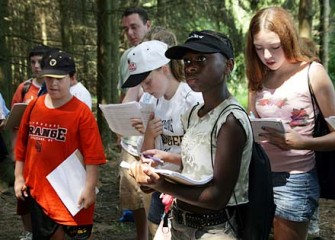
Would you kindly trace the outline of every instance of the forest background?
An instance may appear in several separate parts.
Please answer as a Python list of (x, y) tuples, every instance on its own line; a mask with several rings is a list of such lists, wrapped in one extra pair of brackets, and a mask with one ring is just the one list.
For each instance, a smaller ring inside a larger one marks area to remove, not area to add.
[[(181, 44), (185, 40), (189, 32), (193, 30), (210, 29), (224, 32), (232, 39), (235, 51), (235, 68), (229, 83), (230, 90), (245, 106), (247, 99), (247, 83), (245, 75), (244, 55), (245, 35), (251, 18), (258, 9), (272, 5), (281, 6), (289, 10), (296, 21), (301, 36), (313, 40), (317, 47), (319, 56), (334, 82), (335, 78), (335, 0), (182, 0), (154, 0), (150, 1), (98, 0), (25, 0), (0, 0), (0, 90), (9, 108), (14, 91), (19, 83), (29, 78), (31, 74), (30, 65), (27, 56), (31, 48), (39, 44), (60, 48), (72, 54), (76, 59), (78, 79), (88, 88), (94, 99), (94, 109), (105, 146), (107, 157), (112, 158), (116, 143), (116, 137), (109, 129), (98, 107), (98, 103), (117, 103), (119, 99), (119, 93), (117, 88), (119, 59), (123, 51), (129, 47), (121, 26), (121, 16), (124, 9), (131, 6), (141, 6), (148, 11), (153, 26), (163, 26), (173, 31)], [(4, 134), (9, 144), (9, 133), (5, 131)]]

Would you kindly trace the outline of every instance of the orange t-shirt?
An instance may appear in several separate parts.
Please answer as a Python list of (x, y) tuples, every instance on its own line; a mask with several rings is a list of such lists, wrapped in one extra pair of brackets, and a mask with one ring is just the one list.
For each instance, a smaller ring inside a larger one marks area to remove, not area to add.
[(22, 97), (22, 93), (25, 82), (22, 82), (17, 88), (14, 94), (12, 99), (11, 106), (12, 106), (16, 103), (23, 103), (21, 102), (29, 103), (29, 102), (37, 97), (40, 87), (39, 87), (32, 83), (31, 84), (28, 90), (25, 94), (23, 100)]
[[(16, 145), (15, 149), (17, 161), (24, 161), (24, 175), (27, 187), (29, 187), (31, 196), (37, 201), (47, 215), (56, 222), (63, 225), (84, 225), (93, 224), (94, 204), (87, 209), (83, 209), (74, 216), (72, 216), (60, 199), (48, 181), (46, 177), (52, 171), (77, 149), (79, 149), (83, 156), (85, 165), (98, 165), (106, 162), (103, 146), (95, 118), (89, 108), (74, 96), (69, 102), (58, 108), (54, 109), (50, 109), (45, 106), (45, 95), (40, 97), (35, 101), (31, 101), (25, 112), (20, 126)], [(28, 119), (29, 121), (29, 137), (28, 134)]]

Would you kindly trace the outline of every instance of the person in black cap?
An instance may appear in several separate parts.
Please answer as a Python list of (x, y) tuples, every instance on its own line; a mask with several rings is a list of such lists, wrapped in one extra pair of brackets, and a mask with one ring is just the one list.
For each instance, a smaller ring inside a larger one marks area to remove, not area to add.
[(243, 111), (236, 109), (237, 100), (231, 95), (227, 87), (227, 81), (234, 67), (233, 48), (230, 39), (223, 34), (213, 31), (206, 30), (192, 32), (184, 44), (169, 48), (164, 55), (171, 59), (183, 59), (186, 80), (193, 91), (202, 92), (204, 103), (195, 106), (191, 111), (186, 113), (182, 118), (186, 131), (181, 144), (181, 155), (172, 154), (153, 149), (142, 152), (169, 162), (173, 158), (180, 158), (181, 162), (182, 174), (196, 181), (209, 178), (213, 180), (205, 184), (193, 186), (168, 182), (162, 175), (156, 174), (151, 166), (137, 163), (132, 164), (129, 173), (134, 176), (138, 183), (164, 193), (170, 194), (176, 198), (172, 208), (172, 220), (171, 227), (172, 239), (237, 239), (236, 213), (233, 206), (248, 202), (248, 169), (251, 157), (253, 138), (252, 132), (248, 117)]
[[(22, 118), (15, 149), (16, 162), (15, 167), (15, 182), (14, 187), (16, 198), (30, 202), (33, 235), (33, 239), (65, 239), (65, 233), (73, 239), (90, 239), (93, 225), (94, 205), (96, 198), (96, 187), (98, 179), (98, 165), (106, 163), (106, 161), (100, 134), (94, 115), (86, 105), (70, 93), (71, 76), (75, 71), (75, 65), (71, 55), (58, 49), (47, 54), (41, 75), (46, 83), (47, 93), (39, 97), (28, 105)], [(65, 176), (75, 176), (75, 180), (82, 178), (83, 182), (77, 187), (71, 185), (73, 181)], [(74, 206), (66, 205), (66, 199), (70, 199), (73, 195)], [(57, 179), (52, 182), (49, 178), (50, 174), (57, 175)], [(54, 173), (55, 169), (59, 169), (62, 165), (64, 170), (59, 174)], [(81, 192), (77, 195), (72, 191), (81, 188)], [(64, 187), (64, 185), (70, 184), (71, 191)], [(82, 163), (85, 168), (80, 171)], [(63, 179), (67, 184), (62, 185)], [(71, 164), (76, 163), (80, 166)]]
[[(67, 63), (70, 67), (71, 71), (69, 75), (71, 80), (70, 83), (71, 84), (70, 91), (71, 94), (76, 97), (83, 102), (91, 109), (92, 109), (92, 99), (90, 93), (84, 85), (80, 82), (79, 81), (78, 83), (75, 63), (73, 57), (69, 58), (69, 62)], [(42, 69), (49, 66), (47, 61), (46, 61), (50, 55), (51, 54), (55, 54), (63, 51), (57, 48), (52, 48), (46, 55), (44, 59), (42, 59)], [(40, 96), (47, 93), (47, 91), (45, 83), (43, 83), (38, 94), (38, 96)]]

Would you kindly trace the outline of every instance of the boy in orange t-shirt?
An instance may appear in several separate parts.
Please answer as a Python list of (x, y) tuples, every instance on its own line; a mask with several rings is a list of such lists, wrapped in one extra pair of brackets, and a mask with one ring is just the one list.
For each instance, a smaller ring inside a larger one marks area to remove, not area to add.
[[(16, 155), (15, 178), (15, 194), (18, 199), (26, 199), (30, 201), (34, 239), (64, 239), (66, 234), (75, 239), (90, 239), (93, 224), (94, 204), (96, 198), (95, 189), (98, 179), (98, 165), (106, 163), (102, 142), (94, 116), (88, 107), (70, 93), (70, 77), (75, 71), (75, 65), (71, 56), (63, 51), (56, 50), (51, 52), (46, 56), (41, 75), (45, 81), (48, 93), (29, 103), (20, 125), (15, 151)], [(49, 182), (46, 177), (77, 149), (82, 153), (86, 170), (86, 181), (78, 201), (78, 206), (82, 205), (83, 209), (73, 216), (66, 207)]]

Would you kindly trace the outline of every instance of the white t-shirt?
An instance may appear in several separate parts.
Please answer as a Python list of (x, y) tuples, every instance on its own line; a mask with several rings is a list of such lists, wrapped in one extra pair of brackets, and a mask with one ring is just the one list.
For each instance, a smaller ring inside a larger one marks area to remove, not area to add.
[(83, 102), (91, 109), (92, 109), (92, 100), (91, 96), (89, 92), (82, 83), (78, 82), (78, 83), (70, 87), (70, 90), (71, 94), (78, 98), (79, 100)]
[(5, 102), (0, 92), (0, 120), (1, 120), (5, 119), (9, 112), (9, 111), (6, 106)]
[(178, 87), (174, 95), (171, 99), (167, 100), (162, 96), (158, 101), (155, 112), (155, 117), (160, 118), (163, 124), (163, 132), (160, 137), (161, 137), (161, 141), (160, 146), (154, 146), (158, 149), (174, 153), (181, 153), (180, 145), (185, 132), (182, 124), (181, 117), (184, 114), (195, 105), (199, 103), (203, 103), (202, 94), (192, 91), (190, 87), (185, 82), (181, 82)]
[(121, 88), (124, 83), (128, 78), (129, 77), (128, 62), (128, 53), (135, 47), (130, 47), (132, 48), (127, 49), (122, 55), (120, 59), (119, 68), (119, 72), (118, 89), (122, 92), (126, 92), (127, 89), (123, 89)]
[[(192, 91), (190, 87), (185, 82), (181, 82), (178, 87), (174, 95), (171, 99), (167, 100), (163, 97), (158, 99), (155, 111), (155, 117), (160, 118), (162, 122), (163, 126), (163, 132), (160, 136), (155, 139), (155, 148), (168, 152), (175, 153), (181, 153), (181, 142), (183, 138), (185, 131), (183, 126), (181, 117), (184, 114), (193, 107), (193, 106), (203, 102), (202, 94)], [(173, 164), (165, 163), (164, 166), (158, 166), (160, 167), (176, 171), (180, 171), (180, 166)], [(138, 149), (142, 149), (141, 148), (143, 141), (143, 137), (140, 137), (138, 143)]]

